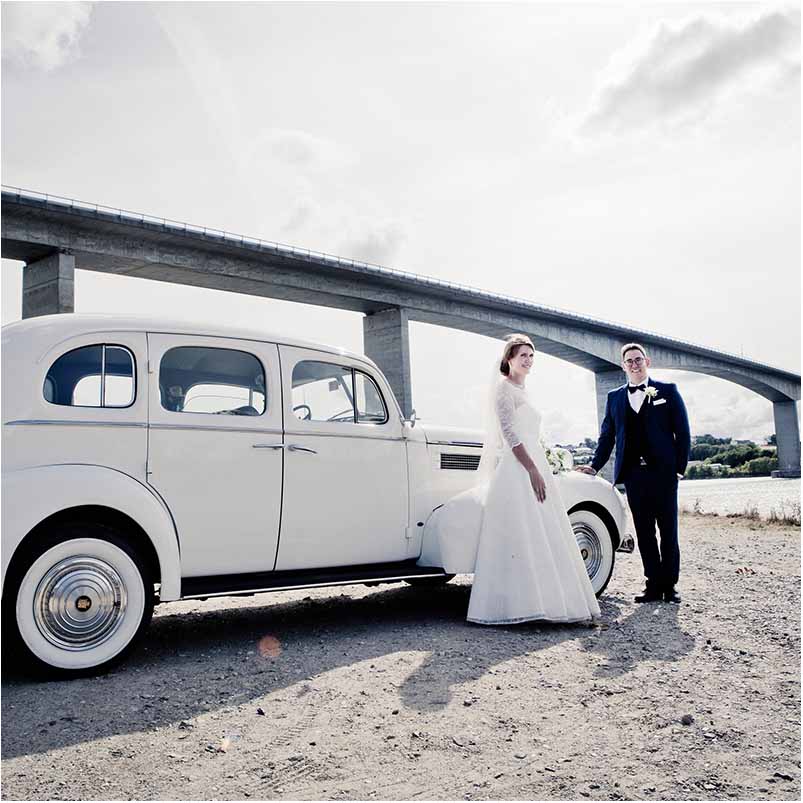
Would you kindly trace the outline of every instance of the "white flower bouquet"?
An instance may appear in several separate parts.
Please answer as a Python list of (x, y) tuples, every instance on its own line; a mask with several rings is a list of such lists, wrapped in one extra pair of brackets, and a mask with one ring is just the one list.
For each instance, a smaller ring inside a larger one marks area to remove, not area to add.
[(571, 453), (567, 449), (560, 447), (552, 447), (548, 446), (542, 441), (542, 445), (549, 464), (553, 474), (557, 474), (563, 471), (570, 471), (573, 467), (573, 458)]

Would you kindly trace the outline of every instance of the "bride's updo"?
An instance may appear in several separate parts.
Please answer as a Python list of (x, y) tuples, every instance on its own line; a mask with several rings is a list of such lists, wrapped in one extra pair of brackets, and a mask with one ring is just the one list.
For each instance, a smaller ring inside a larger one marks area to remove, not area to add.
[(505, 376), (509, 376), (510, 372), (509, 360), (517, 355), (518, 349), (524, 346), (528, 346), (535, 352), (535, 348), (530, 338), (523, 334), (512, 334), (507, 337), (505, 346), (502, 355), (499, 368), (501, 374)]

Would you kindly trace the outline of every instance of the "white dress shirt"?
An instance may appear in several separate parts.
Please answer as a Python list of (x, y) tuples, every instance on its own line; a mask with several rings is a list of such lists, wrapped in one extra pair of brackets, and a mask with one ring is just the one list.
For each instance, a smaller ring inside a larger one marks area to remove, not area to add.
[[(637, 413), (638, 413), (646, 397), (646, 393), (642, 390), (638, 390), (632, 393), (628, 389), (628, 398), (631, 408)], [(649, 376), (641, 383), (637, 383), (647, 386), (649, 385)], [(628, 387), (636, 387), (636, 385), (632, 385), (628, 382)]]

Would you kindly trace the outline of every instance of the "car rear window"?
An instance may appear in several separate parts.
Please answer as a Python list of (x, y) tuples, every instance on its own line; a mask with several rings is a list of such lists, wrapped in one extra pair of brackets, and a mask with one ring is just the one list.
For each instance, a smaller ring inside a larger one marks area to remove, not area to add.
[(67, 406), (124, 408), (133, 405), (136, 395), (136, 372), (134, 355), (126, 347), (115, 344), (94, 344), (71, 350), (57, 359), (50, 368), (44, 381), (43, 394), (46, 401), (53, 404)]

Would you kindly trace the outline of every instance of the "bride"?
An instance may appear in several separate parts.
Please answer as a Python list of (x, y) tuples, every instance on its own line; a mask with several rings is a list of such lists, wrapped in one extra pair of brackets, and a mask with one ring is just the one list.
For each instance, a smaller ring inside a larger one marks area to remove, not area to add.
[(533, 365), (534, 348), (529, 338), (521, 334), (508, 337), (499, 363), (495, 366), (489, 401), (488, 419), (478, 486), (455, 497), (433, 513), (426, 527), (432, 527), (443, 557), (460, 551), (479, 528), (479, 537), (467, 621), (492, 625), (541, 620), (556, 622), (590, 622), (600, 616), (600, 610), (555, 481), (539, 439), (541, 416), (529, 401), (524, 385)]

